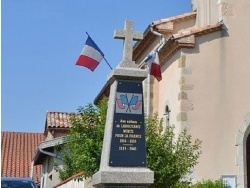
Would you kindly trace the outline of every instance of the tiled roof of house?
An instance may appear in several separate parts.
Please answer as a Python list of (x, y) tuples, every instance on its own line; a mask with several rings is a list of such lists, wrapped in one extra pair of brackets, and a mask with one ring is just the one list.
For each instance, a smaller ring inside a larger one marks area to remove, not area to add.
[(44, 132), (45, 136), (49, 129), (50, 130), (57, 129), (64, 130), (68, 129), (72, 126), (70, 122), (70, 117), (77, 115), (79, 113), (70, 112), (72, 113), (64, 112), (49, 112), (49, 110), (46, 114), (46, 119)]
[(144, 36), (143, 40), (139, 41), (134, 45), (133, 54), (133, 61), (137, 61), (148, 47), (157, 39), (157, 36), (151, 32), (151, 27), (158, 32), (164, 34), (170, 34), (170, 36), (172, 32), (174, 27), (174, 24), (179, 23), (185, 22), (189, 20), (195, 20), (196, 18), (196, 12), (189, 12), (191, 13), (186, 13), (172, 17), (159, 20), (155, 21), (153, 21), (151, 25), (149, 25), (147, 29), (144, 32), (143, 36)]
[[(31, 163), (35, 154), (36, 150), (36, 149), (39, 144), (44, 138), (44, 137), (43, 133), (37, 133), (15, 132), (1, 132), (1, 168), (2, 166), (1, 172), (1, 176), (6, 177), (30, 177), (31, 169)], [(40, 182), (40, 180), (41, 166), (36, 166), (33, 170), (33, 175), (34, 179), (36, 182)]]
[(70, 118), (73, 114), (73, 116), (77, 114), (77, 113), (58, 112), (47, 112), (46, 117), (46, 125), (45, 129), (48, 128), (70, 128), (72, 126), (70, 122)]
[[(152, 22), (151, 28), (150, 27), (144, 32), (145, 34), (143, 40), (139, 41), (134, 47), (133, 56), (133, 61), (137, 61), (154, 42), (158, 36), (152, 33), (151, 29), (155, 32), (162, 35), (162, 36), (166, 36), (166, 42), (159, 51), (160, 63), (165, 62), (175, 54), (179, 50), (182, 48), (193, 48), (195, 45), (195, 37), (197, 37), (218, 31), (223, 29), (223, 23), (219, 22), (214, 24), (201, 27), (195, 27), (196, 12), (190, 12), (192, 13), (187, 13), (173, 17), (159, 20)], [(183, 24), (183, 28), (178, 28), (178, 30), (174, 30), (175, 24), (178, 23), (183, 23), (187, 22), (190, 24)], [(194, 20), (191, 23), (190, 20)], [(140, 68), (143, 65), (139, 65)]]

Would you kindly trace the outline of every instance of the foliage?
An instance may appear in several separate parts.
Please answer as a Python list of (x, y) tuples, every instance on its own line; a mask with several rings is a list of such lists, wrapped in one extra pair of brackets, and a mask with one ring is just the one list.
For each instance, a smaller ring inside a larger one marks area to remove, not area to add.
[(179, 181), (175, 184), (174, 188), (190, 188), (191, 186), (191, 182), (185, 182)]
[(86, 173), (87, 178), (98, 171), (101, 157), (101, 153), (104, 131), (105, 124), (106, 120), (107, 104), (107, 99), (103, 99), (98, 106), (94, 106), (93, 104), (89, 104), (85, 107), (81, 107), (78, 109), (79, 115), (77, 116), (71, 116), (70, 120), (72, 124), (72, 128), (70, 129), (70, 133), (68, 137), (68, 143), (64, 145), (62, 152), (62, 156), (64, 164), (63, 169), (57, 168), (61, 180), (67, 179), (69, 177), (75, 174), (84, 170)]
[(160, 120), (156, 114), (153, 118), (148, 119), (147, 124), (146, 130), (147, 140), (147, 160), (148, 168), (154, 171), (155, 179), (155, 183), (149, 187), (155, 188), (170, 187), (168, 188), (177, 187), (184, 187), (188, 185), (184, 183), (180, 183), (180, 181), (197, 163), (201, 150), (200, 152), (201, 143), (198, 139), (192, 142), (192, 137), (187, 132), (187, 130), (183, 130), (177, 137), (174, 133), (174, 127), (170, 126), (166, 127), (165, 131), (163, 131), (163, 123), (161, 118)]
[[(146, 135), (147, 157), (147, 165), (155, 174), (155, 183), (149, 187), (156, 188), (168, 187), (183, 188), (187, 188), (189, 184), (180, 181), (189, 171), (193, 166), (197, 164), (197, 160), (200, 154), (200, 141), (196, 139), (193, 143), (191, 137), (185, 129), (177, 138), (174, 133), (174, 127), (169, 125), (163, 133), (162, 121), (155, 115), (154, 117), (150, 118), (146, 121)], [(63, 146), (62, 153), (63, 160), (65, 165), (63, 169), (58, 168), (59, 173), (59, 177), (63, 180), (83, 170), (86, 172), (86, 176), (89, 177), (98, 171), (100, 162), (105, 123), (106, 122), (107, 104), (107, 100), (105, 99), (97, 106), (90, 104), (84, 108), (80, 108), (79, 111), (80, 115), (71, 118), (72, 126), (69, 136), (69, 142)]]
[(223, 184), (222, 180), (214, 180), (216, 181), (208, 180), (204, 180), (202, 181), (197, 183), (193, 186), (191, 187), (194, 188), (227, 188), (227, 186)]

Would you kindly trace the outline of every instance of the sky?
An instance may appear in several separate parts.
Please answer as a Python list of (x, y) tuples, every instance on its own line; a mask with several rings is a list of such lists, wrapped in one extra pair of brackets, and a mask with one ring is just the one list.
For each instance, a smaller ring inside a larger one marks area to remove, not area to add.
[(142, 32), (154, 21), (186, 13), (191, 11), (191, 0), (76, 0), (1, 0), (1, 131), (26, 132), (43, 132), (44, 130), (47, 111), (54, 112), (76, 112), (79, 107), (92, 103), (106, 82), (107, 77), (111, 70), (104, 60), (99, 65), (93, 73), (87, 68), (75, 65), (78, 58), (87, 38), (87, 31), (94, 41), (102, 51), (110, 65), (114, 68), (122, 61), (123, 40), (114, 39), (114, 29), (123, 29), (125, 20), (129, 20), (134, 22), (134, 30)]

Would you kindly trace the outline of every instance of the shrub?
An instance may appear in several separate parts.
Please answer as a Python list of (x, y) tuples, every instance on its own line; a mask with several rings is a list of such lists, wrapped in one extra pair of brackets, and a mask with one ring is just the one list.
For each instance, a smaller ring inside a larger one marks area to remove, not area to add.
[(224, 185), (221, 179), (219, 180), (214, 180), (216, 181), (208, 180), (204, 180), (200, 182), (199, 182), (192, 186), (192, 188), (229, 188), (228, 186)]

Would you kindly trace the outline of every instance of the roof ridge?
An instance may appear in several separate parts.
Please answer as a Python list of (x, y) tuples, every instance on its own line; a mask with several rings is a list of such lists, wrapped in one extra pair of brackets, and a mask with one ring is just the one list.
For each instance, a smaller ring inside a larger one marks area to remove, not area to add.
[(26, 134), (43, 134), (43, 132), (28, 132), (14, 131), (1, 131), (1, 133), (13, 133), (17, 134), (15, 133)]
[(190, 19), (196, 16), (197, 13), (195, 12), (189, 12), (187, 13), (186, 13), (179, 15), (171, 17), (158, 20), (151, 22), (154, 24), (152, 25), (157, 25), (162, 23), (171, 22), (175, 22), (181, 20), (185, 19), (184, 20)]
[(173, 35), (172, 36), (177, 39), (178, 38), (180, 38), (191, 35), (201, 32), (211, 29), (214, 29), (219, 27), (223, 25), (223, 22), (217, 22), (217, 23), (204, 26), (198, 27), (194, 27), (187, 29), (181, 31)]
[(72, 114), (77, 114), (79, 112), (70, 112), (56, 111), (48, 111), (45, 113), (59, 113)]

